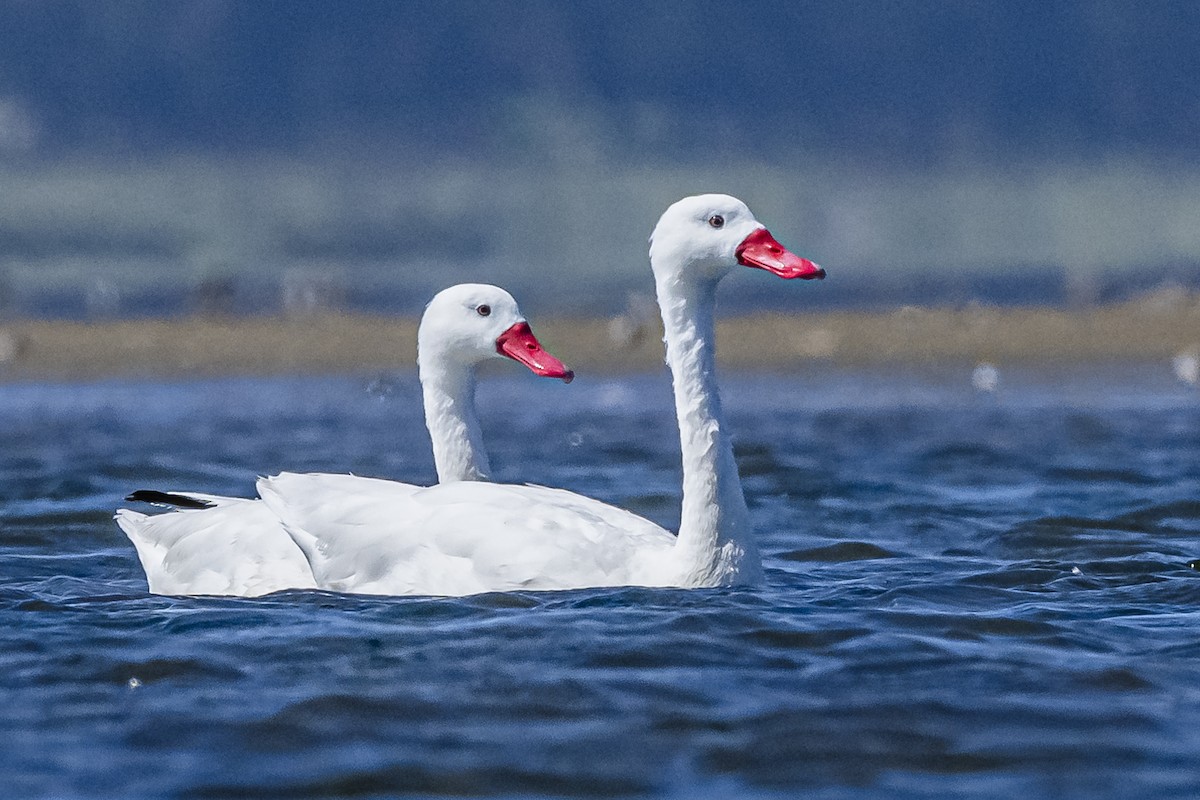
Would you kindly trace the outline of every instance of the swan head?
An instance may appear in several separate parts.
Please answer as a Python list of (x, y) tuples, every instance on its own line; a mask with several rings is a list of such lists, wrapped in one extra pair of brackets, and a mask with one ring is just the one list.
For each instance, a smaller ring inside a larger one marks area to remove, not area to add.
[(725, 194), (704, 194), (684, 198), (671, 205), (663, 214), (652, 233), (650, 241), (650, 260), (656, 275), (698, 282), (714, 282), (739, 265), (766, 270), (782, 278), (820, 279), (825, 277), (825, 271), (811, 261), (791, 253), (779, 243), (741, 200)]
[(418, 333), (419, 360), (424, 364), (435, 362), (454, 364), (466, 369), (493, 358), (507, 357), (521, 363), (539, 376), (559, 378), (569, 383), (575, 374), (541, 346), (512, 296), (500, 287), (484, 284), (460, 284), (439, 292), (429, 303), (422, 317)]

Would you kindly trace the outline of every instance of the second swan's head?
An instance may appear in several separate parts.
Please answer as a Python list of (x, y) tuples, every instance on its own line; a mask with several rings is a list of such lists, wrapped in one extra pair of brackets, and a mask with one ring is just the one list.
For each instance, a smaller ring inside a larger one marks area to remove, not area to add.
[(785, 278), (819, 279), (825, 277), (825, 271), (810, 260), (795, 255), (782, 246), (758, 220), (741, 200), (725, 194), (704, 194), (685, 198), (674, 203), (663, 213), (650, 238), (650, 260), (656, 275), (673, 277), (681, 280), (716, 281), (737, 265), (763, 269)]
[(435, 364), (468, 368), (491, 358), (507, 357), (525, 365), (537, 375), (572, 381), (574, 373), (541, 346), (521, 312), (514, 298), (505, 290), (489, 284), (459, 284), (439, 292), (429, 303), (422, 317), (418, 333), (419, 360), (424, 370)]

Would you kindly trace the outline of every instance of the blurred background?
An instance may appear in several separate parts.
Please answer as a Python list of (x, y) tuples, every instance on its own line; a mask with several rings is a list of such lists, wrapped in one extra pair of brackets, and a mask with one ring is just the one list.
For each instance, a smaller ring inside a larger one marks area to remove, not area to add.
[[(514, 290), (530, 313), (609, 314), (652, 289), (645, 240), (663, 207), (684, 194), (719, 190), (743, 197), (785, 245), (826, 265), (832, 279), (804, 297), (805, 308), (884, 308), (900, 304), (1090, 305), (1152, 292), (1186, 294), (1200, 282), (1200, 7), (1188, 0), (840, 0), (836, 2), (564, 2), (176, 0), (1, 0), (0, 5), (0, 316), (39, 319), (170, 317), (199, 312), (262, 314), (325, 308), (392, 313), (415, 313), (435, 290), (462, 280), (494, 280)], [(724, 311), (791, 306), (796, 298), (746, 276), (724, 302)]]

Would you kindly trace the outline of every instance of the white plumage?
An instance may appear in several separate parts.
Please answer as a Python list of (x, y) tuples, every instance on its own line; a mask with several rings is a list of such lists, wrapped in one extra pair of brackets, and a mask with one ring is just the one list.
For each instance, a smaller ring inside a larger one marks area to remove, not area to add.
[[(223, 497), (191, 492), (177, 492), (161, 500), (210, 505), (206, 508), (185, 508), (150, 516), (126, 509), (118, 510), (115, 519), (134, 545), (152, 593), (171, 595), (223, 595), (256, 596), (285, 589), (318, 588), (307, 558), (270, 507), (259, 500)], [(504, 356), (518, 360), (540, 375), (571, 380), (572, 373), (539, 346), (511, 295), (496, 286), (465, 284), (445, 289), (432, 300), (423, 316), (419, 334), (419, 363), (426, 415), (440, 481), (485, 481), (490, 471), (474, 406), (474, 369), (479, 362)], [(421, 487), (348, 475), (317, 474), (302, 476), (317, 497), (348, 500), (380, 491), (403, 494)]]
[(678, 537), (637, 515), (573, 493), (545, 487), (456, 482), (421, 489), (387, 482), (360, 482), (350, 490), (325, 484), (322, 476), (285, 474), (259, 481), (259, 494), (302, 550), (320, 588), (363, 593), (453, 595), (520, 589), (561, 589), (614, 585), (701, 587), (756, 582), (762, 577), (760, 563), (716, 389), (713, 346), (713, 308), (717, 281), (737, 264), (761, 268), (787, 278), (823, 277), (823, 270), (781, 247), (740, 201), (725, 195), (705, 195), (682, 200), (666, 210), (652, 236), (651, 257), (665, 329), (667, 362), (672, 371), (683, 458), (683, 506)]
[(570, 492), (540, 486), (458, 482), (423, 488), (385, 481), (362, 481), (350, 491), (327, 485), (321, 476), (286, 473), (259, 481), (259, 494), (300, 546), (321, 589), (378, 594), (464, 595), (492, 591), (634, 584), (663, 585), (674, 583), (675, 576), (662, 572), (663, 560), (676, 538), (658, 526), (627, 511)]
[[(216, 525), (221, 513), (245, 513), (241, 520), (273, 521), (271, 547), (254, 552), (251, 567), (230, 562), (217, 569), (237, 593), (256, 593), (272, 583), (257, 576), (272, 569), (263, 553), (287, 550), (277, 532), (284, 530), (295, 551), (280, 559), (297, 567), (297, 553), (309, 569), (305, 578), (320, 588), (359, 593), (453, 595), (520, 589), (561, 589), (615, 585), (703, 587), (760, 581), (762, 569), (721, 409), (715, 374), (713, 309), (717, 282), (737, 264), (764, 269), (785, 278), (822, 278), (825, 271), (781, 247), (740, 200), (724, 195), (703, 195), (683, 199), (666, 210), (652, 234), (650, 248), (680, 431), (683, 477), (681, 525), (677, 536), (627, 511), (561, 489), (485, 483), (488, 467), (470, 402), (473, 392), (472, 372), (455, 370), (451, 358), (424, 359), (437, 342), (457, 342), (459, 335), (423, 336), (421, 369), (427, 416), (442, 484), (425, 488), (376, 479), (286, 473), (258, 481), (262, 502), (220, 503), (214, 509), (159, 516), (157, 520), (209, 515)], [(178, 587), (219, 585), (204, 572), (210, 567), (183, 534), (158, 533), (161, 569), (143, 559), (152, 588), (168, 585), (167, 571)], [(203, 534), (225, 545), (228, 560), (238, 557), (237, 536), (205, 526)], [(152, 545), (138, 542), (127, 511), (117, 515), (141, 553)]]

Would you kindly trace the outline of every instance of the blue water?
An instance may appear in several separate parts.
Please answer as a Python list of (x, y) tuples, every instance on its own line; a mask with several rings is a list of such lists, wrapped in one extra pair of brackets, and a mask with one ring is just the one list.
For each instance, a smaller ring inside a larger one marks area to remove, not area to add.
[[(1187, 564), (1200, 556), (1200, 396), (1155, 367), (1102, 374), (1004, 375), (997, 396), (974, 395), (964, 374), (810, 372), (786, 376), (725, 375), (724, 388), (747, 497), (765, 556), (769, 583), (763, 588), (695, 591), (624, 589), (486, 595), (461, 599), (381, 598), (294, 591), (254, 600), (150, 597), (132, 548), (109, 518), (124, 493), (140, 487), (245, 494), (256, 475), (285, 469), (343, 471), (428, 482), (433, 474), (412, 377), (0, 385), (0, 780), (6, 797), (358, 798), (406, 795), (899, 798), (1200, 797), (1200, 574)], [(498, 477), (569, 487), (674, 525), (678, 515), (677, 449), (665, 379), (582, 377), (569, 387), (507, 372), (480, 385), (481, 412)]]

